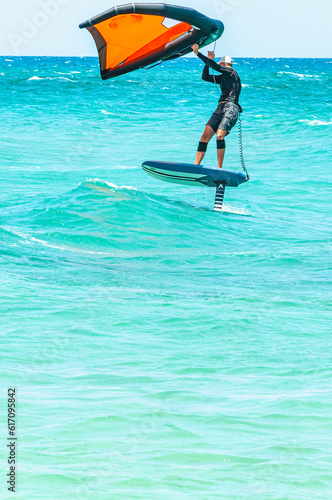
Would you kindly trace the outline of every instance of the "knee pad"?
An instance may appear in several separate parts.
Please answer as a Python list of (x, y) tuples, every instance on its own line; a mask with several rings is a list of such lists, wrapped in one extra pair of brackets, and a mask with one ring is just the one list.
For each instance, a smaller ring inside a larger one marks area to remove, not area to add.
[(206, 152), (208, 143), (204, 142), (199, 142), (198, 148), (198, 152)]
[(224, 139), (222, 140), (217, 140), (217, 149), (225, 149), (226, 147), (225, 141)]

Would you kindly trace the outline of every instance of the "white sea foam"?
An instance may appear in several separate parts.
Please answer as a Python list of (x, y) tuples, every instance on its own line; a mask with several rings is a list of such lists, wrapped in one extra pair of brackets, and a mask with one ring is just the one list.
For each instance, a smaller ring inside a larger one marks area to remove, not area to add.
[(13, 62), (13, 60), (9, 59), (5, 59), (5, 62)]
[(300, 79), (312, 78), (319, 79), (319, 77), (318, 75), (304, 74), (297, 73), (284, 71), (281, 71), (277, 73), (280, 75), (284, 75), (282, 74), (288, 75), (295, 76), (299, 78)]
[(300, 120), (300, 122), (305, 123), (311, 126), (325, 126), (332, 125), (332, 120), (327, 122), (326, 121), (322, 121), (317, 119), (313, 120), (303, 119), (305, 120)]
[(36, 76), (34, 76), (30, 78), (29, 77), (28, 81), (37, 80), (52, 80), (50, 81), (57, 80), (63, 80), (72, 82), (76, 82), (78, 81), (69, 78), (63, 77), (54, 77), (56, 78), (48, 77), (44, 77), (44, 78)]
[(26, 243), (31, 244), (31, 241), (28, 239), (30, 235), (22, 231), (19, 231), (12, 228), (8, 228), (1, 226), (1, 228), (10, 233), (20, 237), (25, 240)]
[[(77, 82), (77, 81), (70, 78), (63, 77), (59, 77), (56, 79), (63, 80), (64, 80), (72, 82)], [(51, 79), (53, 79), (52, 77)]]
[(247, 84), (242, 84), (242, 87), (249, 87), (249, 85)]
[(84, 183), (80, 183), (80, 185), (88, 183), (97, 183), (97, 182), (105, 184), (109, 186), (110, 187), (117, 189), (125, 189), (130, 190), (137, 191), (137, 188), (130, 186), (122, 185), (124, 186), (119, 186), (113, 183), (108, 182), (104, 180), (97, 178), (93, 178), (95, 179), (87, 179)]
[(101, 181), (103, 182), (109, 186), (116, 189), (125, 189), (134, 191), (138, 191), (136, 187), (123, 185), (122, 186), (118, 186), (118, 185), (105, 181)]
[(101, 112), (106, 115), (111, 115), (115, 116), (115, 113), (110, 112), (105, 110), (102, 110)]
[(229, 206), (224, 204), (222, 211), (222, 212), (232, 214), (247, 216), (254, 216), (244, 208), (236, 207)]

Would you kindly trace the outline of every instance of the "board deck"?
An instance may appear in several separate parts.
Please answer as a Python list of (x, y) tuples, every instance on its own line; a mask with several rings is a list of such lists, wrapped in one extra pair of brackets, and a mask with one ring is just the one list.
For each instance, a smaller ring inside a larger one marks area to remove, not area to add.
[(231, 171), (223, 169), (207, 167), (184, 163), (161, 162), (153, 161), (147, 161), (142, 164), (143, 171), (155, 178), (168, 182), (193, 186), (196, 185), (201, 185), (216, 188), (218, 185), (223, 184), (228, 187), (236, 187), (247, 181), (246, 177), (243, 173)]

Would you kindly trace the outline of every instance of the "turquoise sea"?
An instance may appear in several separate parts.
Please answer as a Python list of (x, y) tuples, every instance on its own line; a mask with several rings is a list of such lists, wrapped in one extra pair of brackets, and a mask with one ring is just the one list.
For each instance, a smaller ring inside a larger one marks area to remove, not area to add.
[[(0, 497), (24, 500), (86, 499), (103, 500), (210, 500), (214, 499), (293, 500), (332, 499), (331, 248), (331, 199), (332, 59), (238, 59), (235, 67), (242, 79), (244, 154), (251, 181), (235, 189), (226, 189), (224, 213), (213, 212), (214, 190), (163, 183), (145, 175), (140, 166), (144, 159), (193, 162), (200, 135), (218, 100), (217, 88), (201, 80), (202, 63), (196, 59), (182, 59), (102, 83), (97, 58), (0, 58), (1, 121), (0, 126), (1, 162), (0, 224), (1, 286), (1, 459)], [(17, 389), (17, 494), (7, 492), (7, 389)], [(240, 171), (237, 126), (228, 138), (225, 168)], [(216, 166), (215, 141), (211, 141), (205, 165)]]

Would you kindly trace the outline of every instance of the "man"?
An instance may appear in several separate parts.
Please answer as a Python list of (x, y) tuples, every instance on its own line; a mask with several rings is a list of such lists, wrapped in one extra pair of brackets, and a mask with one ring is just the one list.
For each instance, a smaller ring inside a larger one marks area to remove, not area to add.
[[(204, 81), (220, 84), (222, 94), (219, 100), (218, 106), (207, 124), (204, 132), (199, 143), (195, 164), (200, 165), (205, 155), (207, 148), (209, 142), (216, 133), (217, 135), (217, 145), (218, 167), (222, 169), (225, 152), (225, 138), (236, 123), (238, 118), (238, 113), (243, 110), (239, 105), (239, 98), (241, 91), (241, 81), (237, 73), (232, 67), (233, 60), (228, 56), (223, 57), (218, 63), (214, 62), (215, 56), (214, 52), (208, 52), (208, 58), (199, 52), (199, 47), (196, 43), (192, 48), (194, 52), (205, 64), (202, 76)], [(219, 73), (218, 75), (210, 75), (209, 68)]]

